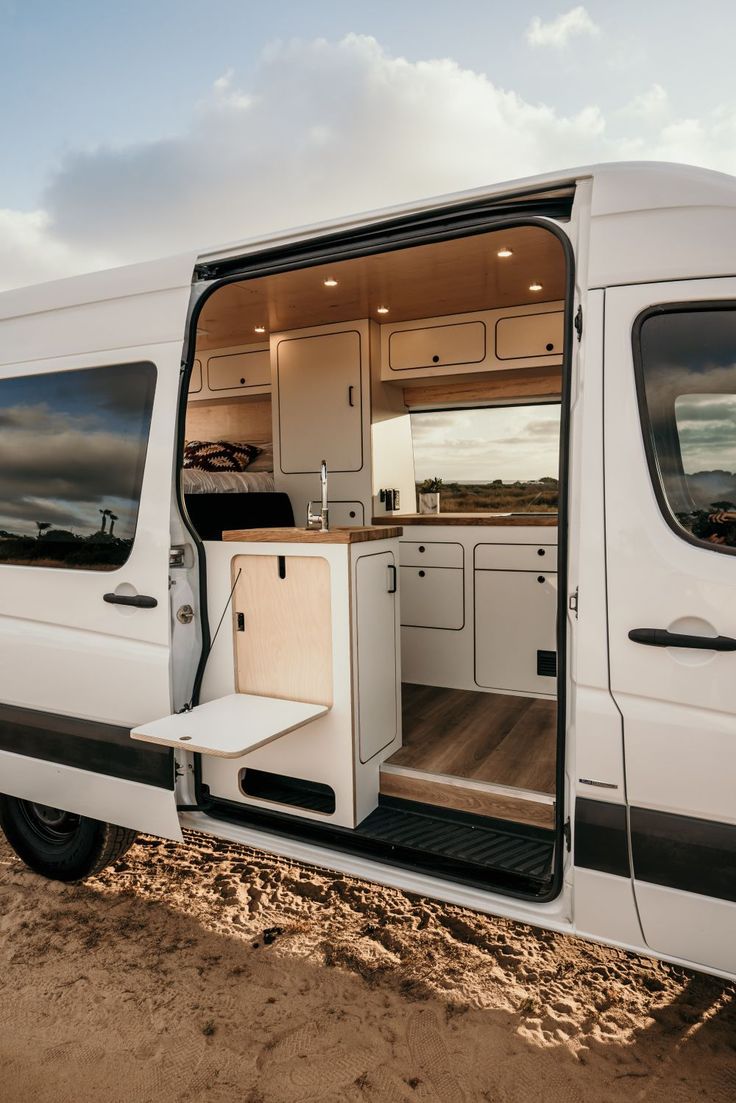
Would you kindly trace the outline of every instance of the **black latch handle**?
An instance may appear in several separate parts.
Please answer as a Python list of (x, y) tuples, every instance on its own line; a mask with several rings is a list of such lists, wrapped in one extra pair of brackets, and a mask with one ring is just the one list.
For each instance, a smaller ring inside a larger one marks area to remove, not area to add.
[(388, 569), (390, 573), (391, 577), (391, 581), (389, 587), (388, 592), (392, 594), (397, 592), (397, 567), (393, 564), (389, 564)]
[(709, 637), (705, 636), (675, 633), (670, 632), (664, 629), (639, 628), (630, 630), (627, 637), (634, 642), (657, 647), (675, 647), (725, 652), (730, 651), (736, 651), (736, 639), (724, 636)]
[(158, 604), (157, 599), (151, 596), (143, 595), (121, 595), (111, 592), (103, 595), (103, 599), (106, 603), (115, 604), (140, 608), (154, 608)]

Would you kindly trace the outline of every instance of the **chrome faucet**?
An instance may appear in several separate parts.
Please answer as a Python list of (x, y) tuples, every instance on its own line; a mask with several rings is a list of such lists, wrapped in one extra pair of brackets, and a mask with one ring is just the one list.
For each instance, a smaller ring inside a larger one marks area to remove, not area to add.
[(327, 466), (326, 460), (323, 459), (321, 463), (320, 475), (321, 491), (321, 509), (319, 513), (313, 513), (311, 499), (307, 504), (307, 519), (306, 530), (314, 530), (318, 528), (323, 532), (329, 531), (328, 485)]

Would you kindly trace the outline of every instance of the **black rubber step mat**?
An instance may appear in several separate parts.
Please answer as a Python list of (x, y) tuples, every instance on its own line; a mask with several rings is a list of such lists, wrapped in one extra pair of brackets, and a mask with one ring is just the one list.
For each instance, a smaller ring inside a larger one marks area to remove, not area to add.
[(362, 821), (357, 830), (362, 835), (407, 851), (432, 854), (456, 861), (464, 866), (503, 871), (541, 882), (548, 880), (551, 874), (554, 846), (554, 833), (537, 828), (474, 816), (450, 815), (444, 810), (439, 812), (430, 806), (395, 800), (390, 802), (382, 800), (381, 805)]

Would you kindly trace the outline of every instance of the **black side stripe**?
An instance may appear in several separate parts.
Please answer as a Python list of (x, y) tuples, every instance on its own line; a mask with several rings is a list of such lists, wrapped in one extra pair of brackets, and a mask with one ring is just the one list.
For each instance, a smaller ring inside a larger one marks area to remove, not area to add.
[(574, 864), (578, 866), (624, 877), (630, 877), (626, 814), (626, 806), (579, 797), (576, 802), (575, 819)]
[(632, 807), (630, 815), (633, 863), (635, 879), (694, 893), (736, 902), (736, 826), (663, 812)]
[(0, 749), (105, 775), (147, 784), (170, 790), (174, 789), (173, 749), (140, 743), (131, 740), (128, 728), (13, 706), (0, 705)]
[[(630, 807), (631, 846), (634, 879), (700, 895), (736, 902), (736, 825), (728, 824), (654, 810)], [(578, 797), (576, 804), (574, 861), (576, 866), (630, 878), (626, 806)]]

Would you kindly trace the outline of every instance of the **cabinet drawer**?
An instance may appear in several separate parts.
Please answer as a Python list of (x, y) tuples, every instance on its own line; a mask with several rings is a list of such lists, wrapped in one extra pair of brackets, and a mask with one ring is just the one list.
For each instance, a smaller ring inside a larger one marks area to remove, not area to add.
[(191, 394), (199, 393), (202, 389), (203, 382), (202, 367), (201, 361), (195, 358), (189, 382), (188, 393)]
[(440, 542), (420, 542), (400, 541), (400, 562), (402, 566), (437, 567), (463, 567), (463, 547), (460, 543)]
[(495, 339), (496, 347), (496, 357), (501, 360), (537, 357), (560, 356), (563, 350), (563, 311), (521, 315), (499, 319), (496, 325)]
[[(361, 501), (336, 501), (328, 500), (330, 528), (342, 527), (363, 526), (364, 522), (364, 507)], [(311, 501), (312, 512), (319, 514), (321, 507), (321, 499)]]
[(468, 322), (395, 331), (389, 336), (389, 365), (392, 371), (401, 371), (435, 366), (478, 363), (484, 360), (486, 355), (486, 325), (480, 321)]
[(401, 620), (402, 626), (458, 630), (464, 626), (464, 570), (455, 568), (420, 568), (401, 566), (400, 571), (400, 600)]
[(208, 362), (208, 381), (210, 390), (214, 391), (269, 386), (271, 381), (270, 368), (270, 354), (268, 348), (247, 352), (211, 357)]
[(553, 544), (538, 544), (482, 544), (475, 547), (474, 565), (477, 570), (524, 571), (553, 572), (557, 571), (557, 546)]

